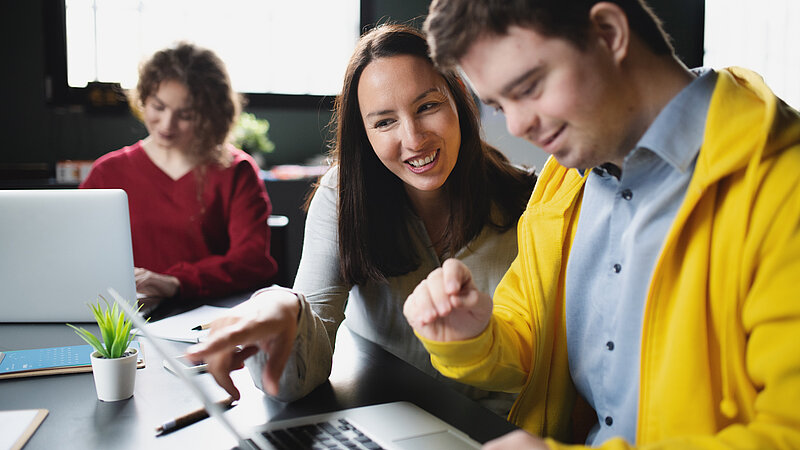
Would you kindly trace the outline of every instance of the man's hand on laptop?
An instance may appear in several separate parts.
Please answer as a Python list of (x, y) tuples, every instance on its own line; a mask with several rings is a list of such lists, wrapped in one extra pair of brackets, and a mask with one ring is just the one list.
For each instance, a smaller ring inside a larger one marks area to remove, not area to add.
[(195, 362), (204, 361), (208, 364), (208, 370), (219, 384), (235, 399), (239, 400), (240, 394), (230, 376), (230, 372), (243, 368), (245, 359), (260, 351), (269, 355), (262, 377), (262, 385), (268, 394), (278, 395), (280, 377), (293, 348), (297, 330), (297, 323), (300, 307), (297, 296), (289, 291), (277, 290), (267, 290), (257, 295), (231, 309), (226, 315), (212, 322), (210, 328), (209, 339), (188, 349), (186, 357)]
[(477, 336), (487, 327), (492, 313), (492, 299), (486, 294), (479, 291), (473, 281), (469, 268), (457, 259), (447, 259), (441, 267), (431, 272), (426, 279), (421, 282), (407, 299), (404, 305), (404, 316), (417, 333), (427, 339), (437, 341), (451, 341), (464, 340)]

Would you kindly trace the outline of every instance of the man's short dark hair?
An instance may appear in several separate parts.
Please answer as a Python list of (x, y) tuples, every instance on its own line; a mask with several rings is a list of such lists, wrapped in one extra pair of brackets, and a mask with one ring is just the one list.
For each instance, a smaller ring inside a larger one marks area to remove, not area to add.
[(431, 50), (431, 56), (437, 65), (443, 68), (453, 68), (475, 40), (485, 36), (501, 36), (507, 33), (508, 28), (513, 25), (533, 29), (544, 36), (564, 38), (582, 49), (586, 46), (590, 24), (589, 12), (596, 3), (608, 1), (619, 6), (627, 16), (630, 28), (655, 54), (674, 55), (674, 49), (669, 36), (664, 30), (660, 20), (643, 0), (433, 0), (424, 27)]

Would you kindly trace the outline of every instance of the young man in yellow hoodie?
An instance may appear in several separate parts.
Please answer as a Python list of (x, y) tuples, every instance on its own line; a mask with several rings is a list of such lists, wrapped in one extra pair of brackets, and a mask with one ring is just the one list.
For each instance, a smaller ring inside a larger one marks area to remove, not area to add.
[(405, 304), (405, 314), (438, 369), (447, 376), (484, 388), (521, 393), (508, 419), (530, 433), (516, 432), (492, 442), (490, 448), (556, 448), (571, 438), (575, 399), (584, 400), (593, 410), (593, 425), (584, 443), (605, 448), (648, 447), (701, 448), (800, 448), (800, 297), (794, 289), (800, 277), (800, 117), (769, 90), (758, 75), (740, 68), (688, 70), (677, 58), (659, 22), (642, 0), (433, 0), (425, 26), (435, 61), (441, 66), (461, 69), (483, 102), (505, 113), (510, 133), (527, 139), (551, 154), (518, 227), (519, 254), (492, 297), (476, 290), (467, 267), (450, 259), (420, 284)]

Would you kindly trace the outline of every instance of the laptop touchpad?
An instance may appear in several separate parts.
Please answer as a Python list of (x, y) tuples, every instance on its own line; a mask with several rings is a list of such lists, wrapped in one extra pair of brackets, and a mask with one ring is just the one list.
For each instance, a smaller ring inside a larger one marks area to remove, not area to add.
[(396, 447), (401, 449), (416, 450), (424, 448), (434, 448), (444, 450), (461, 450), (465, 448), (478, 448), (472, 443), (448, 431), (433, 433), (406, 439), (396, 440), (392, 442)]

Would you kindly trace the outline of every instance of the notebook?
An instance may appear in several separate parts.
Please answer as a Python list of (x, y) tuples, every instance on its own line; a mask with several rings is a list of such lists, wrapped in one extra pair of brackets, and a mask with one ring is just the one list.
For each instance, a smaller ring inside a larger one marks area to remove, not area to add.
[[(89, 344), (69, 346), (20, 350), (0, 352), (0, 379), (70, 373), (87, 372), (92, 371), (90, 354), (95, 351)], [(145, 363), (143, 353), (140, 348), (139, 342), (134, 340), (129, 346), (138, 350), (137, 368), (145, 368)]]
[(0, 449), (18, 450), (22, 449), (45, 418), (49, 412), (47, 409), (33, 409), (29, 410), (12, 410), (0, 411), (0, 421), (3, 425), (0, 434)]
[[(167, 364), (175, 365), (173, 370), (198, 398), (212, 417), (219, 421), (237, 440), (241, 449), (283, 449), (312, 448), (310, 440), (327, 430), (335, 441), (329, 448), (374, 449), (378, 448), (393, 449), (457, 449), (480, 448), (480, 444), (459, 430), (410, 402), (394, 402), (342, 410), (329, 413), (271, 422), (243, 433), (229, 421), (220, 408), (191, 376), (180, 370), (176, 362), (161, 346), (144, 325), (144, 321), (135, 312), (112, 288), (109, 293), (149, 341), (149, 347), (161, 356)], [(350, 438), (348, 445), (332, 446), (341, 442), (340, 438)], [(299, 437), (295, 438), (288, 436), (295, 432)]]
[(56, 190), (0, 190), (0, 287), (0, 322), (93, 322), (94, 318), (87, 304), (101, 301), (99, 297), (110, 285), (126, 298), (135, 299), (135, 282), (127, 196), (123, 190), (98, 190), (60, 189)]
[[(182, 342), (195, 343), (200, 342), (208, 336), (208, 329), (202, 328), (217, 318), (225, 314), (231, 308), (220, 307), (209, 305), (202, 305), (185, 312), (164, 318), (154, 322), (148, 322), (146, 326), (150, 335), (163, 339)], [(130, 333), (140, 334), (137, 328), (133, 328)]]

